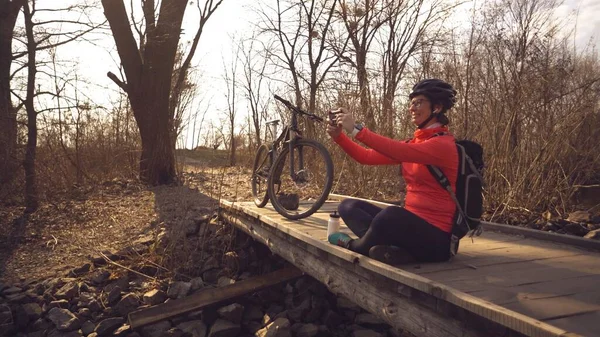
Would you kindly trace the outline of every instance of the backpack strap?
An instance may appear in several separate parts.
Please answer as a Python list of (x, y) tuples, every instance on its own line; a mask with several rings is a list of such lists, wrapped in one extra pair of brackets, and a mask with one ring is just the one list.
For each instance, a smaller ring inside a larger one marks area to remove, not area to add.
[[(435, 179), (437, 180), (441, 187), (447, 191), (454, 202), (458, 211), (453, 222), (456, 224), (464, 224), (471, 233), (470, 237), (472, 238), (475, 233), (475, 228), (471, 228), (468, 222), (469, 217), (465, 213), (460, 204), (452, 188), (449, 180), (439, 167), (431, 165), (426, 165), (428, 169)], [(450, 251), (452, 256), (456, 256), (458, 249), (458, 243), (460, 239), (454, 231), (456, 227), (454, 225), (451, 234), (451, 240)], [(467, 156), (463, 147), (457, 144), (458, 151), (462, 152), (463, 156)], [(480, 231), (477, 229), (477, 235), (480, 235)], [(459, 164), (459, 171), (460, 169), (460, 162)]]

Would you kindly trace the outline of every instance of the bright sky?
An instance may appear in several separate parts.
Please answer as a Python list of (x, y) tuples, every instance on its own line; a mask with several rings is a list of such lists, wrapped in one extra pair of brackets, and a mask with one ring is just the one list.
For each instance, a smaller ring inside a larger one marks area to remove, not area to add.
[[(232, 57), (234, 48), (231, 36), (238, 37), (243, 34), (248, 34), (252, 31), (254, 14), (249, 10), (250, 6), (255, 4), (257, 0), (225, 0), (209, 20), (200, 41), (199, 47), (194, 58), (193, 65), (197, 65), (201, 73), (200, 93), (211, 98), (210, 118), (217, 122), (226, 108), (225, 91), (223, 79), (224, 60), (230, 64), (228, 60)], [(118, 56), (111, 36), (105, 36), (96, 42), (96, 46), (85, 43), (67, 45), (59, 49), (59, 57), (78, 61), (77, 71), (78, 75), (97, 85), (89, 95), (96, 101), (102, 101), (119, 89), (106, 75), (107, 71), (118, 72)], [(576, 32), (576, 43), (578, 48), (582, 48), (591, 41), (600, 47), (600, 0), (565, 0), (564, 4), (556, 10), (556, 14), (560, 17), (565, 17), (575, 12), (579, 13)], [(180, 42), (190, 41), (197, 30), (197, 9), (195, 5), (188, 6), (184, 20), (184, 33)], [(52, 0), (54, 5), (64, 7), (64, 4), (71, 4), (76, 0)], [(246, 116), (246, 104), (239, 104), (240, 109), (237, 115)], [(47, 0), (38, 0), (39, 4), (48, 6)], [(100, 21), (104, 18), (100, 10), (97, 14)], [(274, 0), (262, 0), (268, 3)], [(569, 21), (573, 26), (576, 21)], [(244, 117), (239, 117), (239, 124)], [(452, 20), (456, 22), (469, 20)]]

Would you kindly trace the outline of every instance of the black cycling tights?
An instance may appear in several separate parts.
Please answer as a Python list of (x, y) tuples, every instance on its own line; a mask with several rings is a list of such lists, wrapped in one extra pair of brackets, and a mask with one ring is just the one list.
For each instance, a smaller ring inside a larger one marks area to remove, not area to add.
[(450, 234), (434, 226), (418, 216), (402, 207), (392, 206), (383, 209), (362, 200), (346, 199), (339, 204), (338, 211), (345, 223), (359, 239), (355, 239), (350, 242), (349, 249), (364, 255), (368, 255), (369, 249), (376, 245), (393, 245), (404, 249), (418, 261), (425, 262), (436, 262), (447, 261), (450, 257)]

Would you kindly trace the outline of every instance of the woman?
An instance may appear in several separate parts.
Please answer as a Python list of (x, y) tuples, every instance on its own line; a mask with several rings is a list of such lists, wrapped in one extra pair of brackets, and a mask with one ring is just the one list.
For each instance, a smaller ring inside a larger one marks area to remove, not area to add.
[[(454, 106), (456, 92), (450, 84), (438, 79), (426, 79), (416, 84), (409, 96), (410, 100), (409, 111), (412, 117), (412, 122), (417, 128), (412, 139), (408, 142), (395, 140), (379, 135), (356, 123), (351, 113), (340, 108), (336, 113), (336, 124), (328, 126), (327, 131), (334, 141), (349, 155), (361, 164), (370, 165), (402, 165), (402, 174), (406, 183), (405, 207), (391, 206), (383, 209), (364, 201), (349, 199), (344, 200), (338, 207), (338, 212), (346, 224), (359, 239), (354, 239), (342, 232), (331, 234), (328, 239), (330, 243), (338, 245), (387, 263), (394, 264), (415, 260), (421, 262), (434, 262), (447, 261), (450, 257), (450, 236), (456, 206), (447, 191), (443, 189), (429, 171), (426, 165), (437, 165), (450, 181), (452, 188), (456, 190), (456, 184), (458, 165), (458, 155), (454, 138), (449, 132), (447, 126), (449, 121), (445, 113)], [(349, 138), (354, 138), (370, 148), (366, 149)], [(342, 129), (349, 133), (349, 137), (342, 133)]]

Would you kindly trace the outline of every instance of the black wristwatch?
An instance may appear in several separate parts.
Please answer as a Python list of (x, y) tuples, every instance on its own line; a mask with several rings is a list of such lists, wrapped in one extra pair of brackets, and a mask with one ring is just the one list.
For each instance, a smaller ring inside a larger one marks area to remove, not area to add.
[(354, 128), (351, 134), (352, 137), (354, 137), (362, 130), (364, 126), (360, 123), (356, 123), (354, 126)]

